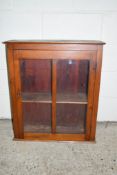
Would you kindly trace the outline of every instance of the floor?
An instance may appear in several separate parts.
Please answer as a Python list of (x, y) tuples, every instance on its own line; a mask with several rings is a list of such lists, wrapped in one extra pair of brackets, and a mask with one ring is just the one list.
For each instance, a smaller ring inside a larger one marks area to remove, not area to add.
[(97, 138), (96, 144), (92, 143), (76, 142), (34, 142), (12, 141), (13, 135), (10, 120), (0, 120), (0, 175), (117, 175), (117, 123), (98, 123), (97, 128)]

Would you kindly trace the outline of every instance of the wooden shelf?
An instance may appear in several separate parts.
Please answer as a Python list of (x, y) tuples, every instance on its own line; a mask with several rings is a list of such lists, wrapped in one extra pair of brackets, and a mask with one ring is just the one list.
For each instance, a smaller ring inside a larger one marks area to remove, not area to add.
[(27, 124), (25, 125), (24, 126), (24, 132), (28, 132), (37, 133), (35, 132), (39, 133), (37, 132), (42, 133), (51, 133), (51, 126), (44, 125), (34, 124), (30, 125), (32, 124)]
[(49, 93), (22, 93), (22, 101), (25, 102), (35, 102), (48, 103), (52, 103), (52, 101), (51, 94)]
[(83, 129), (83, 126), (78, 126), (80, 125), (76, 126), (56, 126), (56, 133), (63, 133), (70, 134), (68, 133), (75, 134), (80, 133), (81, 134), (85, 133), (85, 126)]
[(68, 103), (72, 104), (70, 103), (77, 104), (87, 104), (88, 103), (86, 94), (81, 93), (77, 93), (73, 94), (63, 93), (65, 94), (57, 94), (57, 103)]
[[(70, 94), (66, 93), (68, 94), (57, 94), (56, 101), (56, 103), (68, 103), (72, 104), (70, 103), (75, 104), (86, 104), (88, 103), (86, 94), (80, 93), (74, 94)], [(52, 103), (52, 101), (51, 94), (47, 93), (22, 93), (22, 98), (23, 100), (21, 101), (26, 102), (33, 102), (48, 103)]]
[[(28, 125), (27, 123), (24, 127), (24, 132), (28, 132), (37, 133), (35, 132), (39, 133), (37, 132), (42, 133), (51, 133), (51, 126), (43, 125), (41, 125), (37, 124), (39, 125), (33, 124), (32, 125), (30, 124)], [(81, 134), (85, 133), (85, 128), (84, 128), (81, 126), (75, 126), (77, 127), (71, 126), (56, 126), (56, 133), (63, 133), (70, 134), (68, 133), (75, 134), (79, 133)]]

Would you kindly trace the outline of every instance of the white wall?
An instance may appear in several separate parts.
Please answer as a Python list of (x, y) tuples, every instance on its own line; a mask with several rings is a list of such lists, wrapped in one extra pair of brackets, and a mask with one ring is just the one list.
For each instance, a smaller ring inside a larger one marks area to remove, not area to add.
[(98, 120), (110, 120), (114, 121), (117, 120), (117, 0), (0, 0), (0, 118), (10, 118), (9, 96), (8, 89), (7, 76), (5, 56), (5, 49), (2, 41), (13, 39), (87, 39), (102, 40), (107, 43), (104, 47), (104, 52), (102, 72), (101, 87), (100, 95), (98, 116)]

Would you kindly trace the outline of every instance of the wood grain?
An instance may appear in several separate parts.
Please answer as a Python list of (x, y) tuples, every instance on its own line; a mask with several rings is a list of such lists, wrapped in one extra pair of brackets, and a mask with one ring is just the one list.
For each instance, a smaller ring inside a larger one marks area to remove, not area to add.
[[(15, 139), (34, 140), (70, 140), (75, 141), (79, 140), (82, 141), (87, 140), (93, 141), (95, 140), (96, 124), (98, 104), (101, 70), (102, 58), (102, 50), (104, 42), (98, 41), (6, 41), (7, 57), (9, 80), (12, 113), (14, 137)], [(74, 60), (72, 66), (68, 66), (69, 60)], [(60, 133), (57, 133), (57, 129)]]
[(94, 94), (93, 107), (92, 116), (91, 125), (91, 129), (90, 140), (94, 141), (95, 140), (96, 128), (97, 115), (98, 109), (98, 101), (99, 97), (100, 83), (101, 74), (102, 60), (102, 56), (103, 48), (102, 46), (98, 46), (98, 48), (96, 60), (97, 65), (96, 70), (95, 82), (94, 89)]
[[(17, 116), (18, 124), (17, 122), (18, 128), (19, 138), (23, 139), (24, 137), (23, 122), (22, 108), (22, 104), (21, 91), (21, 87), (20, 72), (20, 63), (17, 58), (16, 60), (15, 58), (14, 63), (14, 76), (15, 80), (14, 81), (16, 89), (16, 91), (15, 96), (16, 94), (15, 108), (17, 108)], [(16, 52), (14, 52), (14, 57), (18, 57), (18, 51)]]
[(94, 89), (95, 76), (96, 68), (96, 52), (95, 52), (91, 54), (90, 65), (89, 74), (88, 89), (88, 103), (87, 110), (86, 125), (86, 140), (90, 140), (91, 128), (92, 127), (91, 124), (92, 115), (93, 105), (93, 97), (94, 93), (93, 95)]
[(33, 133), (35, 134), (31, 133), (24, 133), (24, 139), (27, 140), (43, 140), (47, 141), (49, 140), (64, 141), (62, 140), (67, 141), (85, 141), (85, 134), (43, 134)]
[(14, 54), (12, 45), (10, 43), (9, 46), (8, 44), (6, 48), (7, 54), (7, 68), (8, 74), (9, 88), (10, 96), (11, 112), (12, 122), (13, 126), (14, 136), (16, 138), (20, 138), (19, 133), (19, 124), (18, 126), (19, 121), (17, 117), (18, 112), (16, 106), (16, 94), (15, 81), (14, 66), (14, 61), (13, 57), (14, 59), (13, 54)]

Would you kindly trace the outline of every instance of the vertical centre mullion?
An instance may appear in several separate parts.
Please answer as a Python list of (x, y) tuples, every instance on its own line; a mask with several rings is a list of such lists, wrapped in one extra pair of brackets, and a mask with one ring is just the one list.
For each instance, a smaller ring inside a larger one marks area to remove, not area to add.
[(52, 132), (53, 134), (56, 133), (56, 60), (53, 59), (52, 62)]

